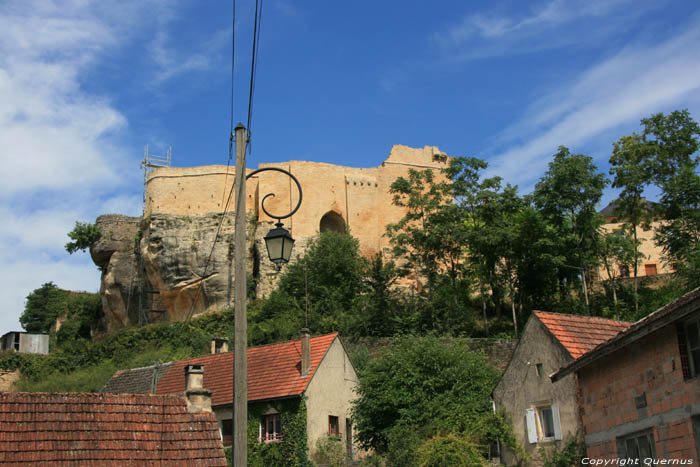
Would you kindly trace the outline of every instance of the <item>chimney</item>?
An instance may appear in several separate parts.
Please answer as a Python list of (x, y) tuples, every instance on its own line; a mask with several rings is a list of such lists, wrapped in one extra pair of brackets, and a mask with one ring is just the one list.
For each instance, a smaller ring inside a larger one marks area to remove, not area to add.
[(185, 375), (185, 397), (189, 413), (207, 413), (212, 411), (211, 406), (211, 399), (212, 391), (203, 388), (204, 365), (198, 364), (186, 365), (184, 369)]
[(225, 353), (229, 351), (229, 339), (224, 337), (216, 337), (216, 336), (212, 338), (211, 347), (211, 354)]
[(301, 328), (301, 376), (303, 377), (307, 376), (309, 372), (311, 367), (310, 356), (310, 330), (307, 328)]

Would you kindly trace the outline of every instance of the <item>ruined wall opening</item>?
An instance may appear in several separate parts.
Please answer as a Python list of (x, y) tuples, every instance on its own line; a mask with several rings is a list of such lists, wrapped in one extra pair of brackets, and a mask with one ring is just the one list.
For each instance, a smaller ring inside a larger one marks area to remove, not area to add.
[(320, 225), (320, 232), (331, 231), (343, 234), (347, 233), (347, 228), (342, 216), (332, 211), (330, 211), (321, 218)]

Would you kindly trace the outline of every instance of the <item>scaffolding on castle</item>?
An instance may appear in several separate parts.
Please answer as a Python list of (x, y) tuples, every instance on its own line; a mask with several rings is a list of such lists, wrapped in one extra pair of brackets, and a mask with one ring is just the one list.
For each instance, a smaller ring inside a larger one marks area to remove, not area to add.
[[(137, 262), (136, 266), (139, 270), (139, 274), (140, 279), (138, 295), (138, 325), (142, 326), (149, 323), (149, 314), (155, 313), (161, 314), (166, 312), (165, 305), (159, 297), (159, 291), (152, 289), (151, 285), (146, 279), (146, 273), (138, 246), (139, 245), (135, 245), (135, 251), (137, 255)], [(158, 155), (149, 153), (149, 147), (147, 143), (144, 152), (144, 158), (140, 166), (144, 171), (143, 200), (143, 211), (145, 215), (146, 191), (146, 186), (148, 175), (153, 169), (163, 167), (170, 167), (172, 158), (172, 146), (168, 146), (167, 154), (163, 155)], [(133, 283), (133, 279), (130, 287), (128, 303), (130, 302), (132, 293)]]
[(145, 207), (146, 185), (148, 175), (152, 169), (163, 167), (171, 167), (172, 146), (168, 146), (167, 154), (163, 155), (150, 154), (148, 144), (146, 144), (144, 152), (144, 158), (141, 164), (141, 167), (144, 171), (144, 180), (143, 195), (144, 209)]

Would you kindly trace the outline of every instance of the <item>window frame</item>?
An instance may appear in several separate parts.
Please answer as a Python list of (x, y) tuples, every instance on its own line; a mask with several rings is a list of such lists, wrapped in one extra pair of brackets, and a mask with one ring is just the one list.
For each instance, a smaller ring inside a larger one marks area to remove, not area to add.
[(233, 438), (233, 419), (223, 419), (219, 421), (220, 427), (220, 435), (222, 442), (223, 446), (231, 446)]
[[(655, 458), (656, 456), (655, 441), (653, 429), (649, 429), (631, 433), (616, 438), (617, 453), (620, 458), (627, 458), (643, 460), (648, 457)], [(650, 448), (649, 456), (643, 456), (640, 449), (639, 440), (644, 438)], [(636, 444), (637, 455), (634, 455), (628, 451), (629, 443), (630, 441)]]
[[(264, 443), (275, 442), (282, 440), (284, 436), (283, 425), (280, 413), (270, 413), (261, 415), (260, 434), (260, 441)], [(268, 432), (268, 420), (272, 420), (272, 424), (273, 428), (272, 432)]]
[[(685, 350), (687, 355), (690, 374), (690, 378), (695, 378), (700, 376), (700, 365), (696, 365), (693, 355), (694, 350), (700, 354), (700, 315), (683, 323), (683, 327), (685, 332), (684, 339), (685, 337)], [(695, 336), (697, 340), (695, 347), (691, 347), (691, 336), (690, 327), (694, 325), (695, 327)]]
[[(543, 443), (557, 441), (563, 439), (561, 425), (560, 412), (557, 404), (541, 404), (531, 407), (526, 410), (526, 427), (528, 438), (530, 444)], [(552, 436), (545, 436), (544, 411), (550, 411), (552, 424)]]
[(333, 438), (340, 439), (341, 437), (339, 418), (338, 416), (330, 415), (328, 417), (328, 437)]

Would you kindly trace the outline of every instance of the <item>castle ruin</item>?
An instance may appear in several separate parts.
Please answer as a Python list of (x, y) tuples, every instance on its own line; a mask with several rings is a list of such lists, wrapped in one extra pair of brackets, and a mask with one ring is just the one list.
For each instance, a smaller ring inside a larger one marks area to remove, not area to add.
[[(150, 171), (145, 180), (143, 218), (108, 214), (97, 218), (102, 237), (91, 249), (92, 259), (102, 269), (101, 292), (107, 330), (157, 321), (180, 321), (206, 311), (228, 307), (233, 303), (233, 261), (234, 255), (232, 199), (213, 251), (211, 262), (207, 263), (223, 208), (234, 181), (234, 167), (214, 165), (186, 168), (160, 167)], [(399, 177), (407, 175), (409, 170), (433, 169), (437, 172), (448, 165), (448, 156), (431, 146), (418, 149), (397, 145), (392, 147), (389, 157), (377, 168), (356, 168), (304, 161), (291, 161), (275, 164), (260, 164), (259, 168), (275, 166), (287, 170), (299, 180), (303, 190), (303, 201), (299, 210), (285, 221), (285, 226), (296, 240), (292, 258), (303, 255), (309, 242), (321, 231), (348, 232), (358, 239), (362, 254), (368, 256), (389, 253), (389, 239), (384, 236), (386, 225), (400, 221), (406, 210), (393, 204), (389, 186)], [(262, 198), (273, 193), (265, 202), (267, 212), (287, 214), (299, 198), (293, 181), (283, 174), (269, 171), (252, 176), (247, 185), (248, 241), (249, 272), (253, 277), (258, 298), (267, 296), (275, 287), (280, 271), (267, 259), (263, 238), (274, 222), (261, 209)]]

